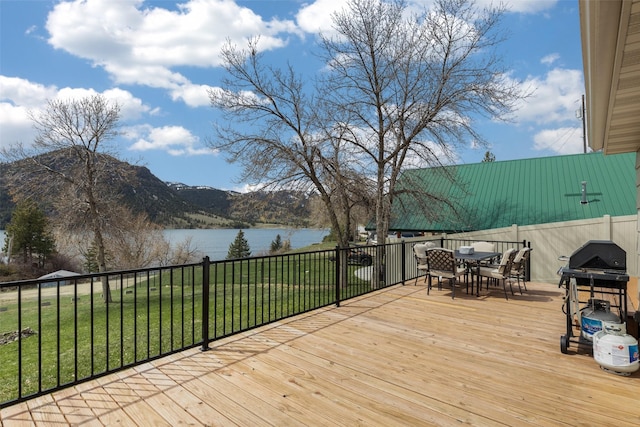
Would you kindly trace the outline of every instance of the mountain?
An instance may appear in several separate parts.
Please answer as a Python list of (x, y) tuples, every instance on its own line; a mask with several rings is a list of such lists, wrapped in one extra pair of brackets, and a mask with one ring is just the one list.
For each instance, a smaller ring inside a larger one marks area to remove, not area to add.
[(221, 217), (228, 218), (251, 224), (262, 223), (277, 224), (293, 226), (309, 226), (310, 206), (310, 198), (302, 192), (288, 191), (267, 192), (263, 191), (244, 193), (225, 191), (209, 187), (193, 187), (182, 184), (170, 183), (170, 187), (174, 188), (181, 197), (199, 209)]
[[(0, 163), (0, 229), (6, 228), (6, 224), (10, 222), (11, 217), (11, 213), (14, 207), (4, 178), (9, 165)], [(4, 244), (4, 242), (0, 242), (0, 246)]]
[(238, 218), (251, 223), (274, 223), (293, 226), (309, 226), (310, 208), (310, 198), (304, 193), (297, 191), (290, 191), (282, 190), (275, 192), (268, 192), (262, 191), (247, 193), (236, 193), (231, 195), (231, 205), (228, 213), (230, 217)]
[(214, 188), (201, 186), (190, 186), (180, 183), (167, 183), (167, 185), (179, 194), (182, 199), (201, 209), (223, 217), (228, 217), (231, 209), (231, 201), (232, 193)]
[[(121, 201), (135, 212), (145, 212), (152, 221), (168, 228), (247, 228), (256, 223), (268, 223), (293, 226), (309, 226), (309, 198), (302, 193), (290, 191), (239, 193), (202, 186), (189, 186), (179, 183), (167, 183), (158, 178), (146, 167), (133, 165), (103, 154), (100, 161), (105, 162), (104, 167), (110, 172), (107, 179), (111, 180), (108, 184), (121, 197)], [(19, 171), (19, 176), (15, 181), (20, 188), (29, 185), (34, 188), (45, 188), (44, 181), (51, 178), (44, 173), (26, 173), (22, 164), (16, 162), (0, 164), (0, 229), (4, 229), (10, 220), (14, 204), (9, 193), (9, 181), (10, 171)], [(46, 164), (54, 165), (57, 170), (70, 171), (75, 168), (79, 167), (77, 159), (68, 153), (58, 151), (42, 155)], [(44, 211), (51, 214), (54, 198), (58, 196), (53, 190), (37, 196)]]

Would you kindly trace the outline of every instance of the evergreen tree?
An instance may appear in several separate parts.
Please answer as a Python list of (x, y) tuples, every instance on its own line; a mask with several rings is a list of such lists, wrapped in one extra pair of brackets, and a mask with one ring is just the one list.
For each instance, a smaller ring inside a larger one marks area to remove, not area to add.
[(274, 254), (280, 252), (283, 246), (282, 240), (280, 234), (277, 234), (277, 235), (275, 240), (271, 242), (270, 253)]
[(495, 162), (495, 155), (490, 151), (486, 151), (483, 159), (482, 162)]
[(99, 271), (99, 268), (97, 258), (97, 250), (95, 245), (91, 245), (88, 249), (84, 255), (85, 260), (83, 266), (86, 271), (90, 273), (94, 273)]
[[(31, 200), (26, 200), (17, 205), (12, 215), (11, 220), (6, 230), (5, 243), (4, 251), (10, 255), (17, 254), (21, 254), (23, 263), (33, 263), (34, 259), (37, 259), (39, 268), (43, 266), (46, 259), (48, 259), (55, 249), (55, 244), (54, 239), (49, 229), (49, 224), (42, 210)], [(11, 249), (9, 244), (11, 240)]]
[(245, 258), (250, 256), (251, 254), (250, 248), (242, 230), (239, 231), (234, 241), (230, 244), (228, 252), (226, 259), (230, 259)]

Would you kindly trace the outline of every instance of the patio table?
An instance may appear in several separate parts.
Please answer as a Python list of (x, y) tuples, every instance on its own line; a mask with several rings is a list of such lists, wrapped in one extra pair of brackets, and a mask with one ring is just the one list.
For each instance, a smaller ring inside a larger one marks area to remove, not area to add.
[[(476, 268), (476, 275), (479, 275), (480, 265), (480, 261), (488, 260), (499, 257), (502, 255), (500, 252), (475, 252), (471, 254), (462, 254), (459, 250), (455, 250), (454, 256), (456, 259), (464, 262), (468, 270), (472, 273), (471, 282), (472, 293), (473, 292), (474, 284), (473, 273), (472, 269)], [(479, 282), (476, 288), (476, 296), (479, 296), (480, 283)]]

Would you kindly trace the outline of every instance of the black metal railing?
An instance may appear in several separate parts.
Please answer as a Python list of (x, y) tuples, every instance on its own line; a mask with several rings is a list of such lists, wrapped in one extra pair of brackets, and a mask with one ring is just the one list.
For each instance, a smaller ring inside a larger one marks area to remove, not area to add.
[[(47, 393), (193, 347), (207, 350), (212, 341), (292, 316), (333, 304), (382, 288), (405, 282), (417, 276), (410, 242), (401, 241), (397, 243), (219, 261), (210, 261), (208, 257), (200, 263), (35, 280), (0, 283), (0, 408)], [(438, 239), (440, 245), (460, 245), (459, 241)], [(105, 294), (111, 300), (105, 303)]]

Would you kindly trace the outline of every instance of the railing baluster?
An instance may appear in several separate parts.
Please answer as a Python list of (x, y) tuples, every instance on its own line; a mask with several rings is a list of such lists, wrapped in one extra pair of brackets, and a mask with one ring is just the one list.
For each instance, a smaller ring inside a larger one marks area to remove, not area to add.
[(138, 316), (137, 311), (137, 306), (138, 302), (137, 297), (137, 290), (138, 286), (137, 273), (134, 273), (134, 285), (133, 296), (134, 302), (133, 300), (134, 319), (133, 323), (134, 337), (133, 342), (134, 350), (133, 361), (135, 364), (138, 360), (138, 352), (137, 354), (138, 347), (137, 342), (138, 344), (138, 325), (137, 320)]
[(18, 391), (17, 395), (20, 399), (23, 395), (23, 391), (22, 384), (23, 380), (22, 375), (23, 371), (22, 366), (22, 334), (20, 333), (22, 330), (22, 287), (18, 285), (18, 299), (17, 303), (18, 313)]
[(162, 293), (163, 289), (162, 282), (162, 275), (163, 269), (158, 269), (157, 278), (158, 276), (158, 281), (156, 284), (156, 288), (158, 291), (158, 306), (159, 310), (158, 321), (158, 354), (162, 354), (163, 334), (162, 322), (163, 314)]
[(125, 364), (124, 357), (124, 347), (123, 343), (124, 337), (124, 276), (121, 272), (120, 277), (120, 321), (119, 319), (120, 325), (120, 366), (123, 366)]
[[(74, 373), (74, 380), (78, 380), (78, 368), (79, 370), (78, 361), (78, 305), (76, 302), (73, 306), (73, 318), (74, 336), (73, 351)], [(74, 301), (78, 301), (78, 281), (74, 279)]]
[(210, 280), (209, 276), (210, 272), (210, 261), (209, 257), (204, 257), (202, 265), (202, 320), (201, 318), (202, 326), (202, 345), (201, 349), (204, 351), (209, 349), (209, 288)]
[(91, 350), (90, 357), (91, 362), (90, 363), (90, 376), (93, 376), (95, 374), (94, 365), (94, 357), (95, 353), (94, 342), (94, 279), (92, 276), (90, 284), (90, 346)]
[[(254, 257), (246, 259), (211, 261), (207, 256), (199, 263), (115, 272), (80, 275), (72, 280), (73, 292), (72, 307), (66, 308), (61, 301), (63, 280), (57, 280), (55, 293), (56, 307), (54, 322), (41, 306), (49, 293), (43, 293), (43, 280), (0, 283), (1, 289), (17, 287), (17, 359), (14, 378), (0, 379), (6, 383), (16, 383), (11, 396), (0, 395), (1, 407), (131, 366), (146, 362), (184, 349), (200, 346), (203, 351), (208, 349), (211, 341), (330, 304), (340, 307), (341, 301), (376, 290), (365, 280), (355, 278), (354, 271), (362, 267), (349, 265), (347, 259), (349, 248), (336, 247), (331, 250)], [(361, 248), (375, 259), (376, 251), (384, 251), (384, 287), (390, 286), (416, 277), (415, 262), (406, 249), (411, 241)], [(119, 304), (102, 302), (95, 286), (110, 278), (121, 287)], [(35, 345), (25, 345), (26, 336), (22, 335), (23, 326), (36, 323), (38, 331), (36, 354), (25, 354)], [(35, 311), (31, 313), (32, 299), (25, 305), (23, 289), (37, 286)], [(441, 238), (428, 239), (452, 248), (470, 240)], [(530, 246), (530, 241), (516, 242), (495, 242), (498, 248)], [(56, 360), (55, 378), (42, 368), (46, 360)], [(55, 343), (42, 339), (53, 328)], [(189, 309), (191, 313), (191, 339), (187, 338)], [(88, 286), (88, 302), (79, 302)], [(197, 337), (197, 322), (201, 322), (201, 338)], [(165, 279), (170, 288), (168, 293), (162, 290)], [(163, 337), (168, 337), (169, 345), (163, 344)], [(146, 283), (146, 292), (138, 291)], [(113, 316), (120, 310), (119, 319)], [(202, 284), (201, 296), (197, 288)], [(152, 293), (152, 286), (159, 291)], [(104, 306), (96, 306), (99, 300)], [(164, 309), (170, 310), (168, 317)]]
[(150, 329), (151, 325), (150, 316), (150, 287), (151, 289), (150, 280), (150, 273), (151, 272), (147, 271), (146, 279), (146, 296), (147, 300), (146, 309), (146, 320), (147, 332), (146, 334), (147, 354), (146, 358), (149, 359), (150, 357), (150, 349), (151, 333)]
[[(38, 387), (37, 391), (40, 392), (42, 391), (42, 335), (43, 337), (42, 328), (42, 297), (41, 290), (42, 286), (40, 283), (38, 286), (37, 298), (38, 328), (38, 352), (37, 357), (38, 379)], [(21, 335), (21, 331), (19, 329), (18, 334)]]
[(341, 278), (341, 255), (340, 250), (337, 245), (335, 248), (335, 278), (334, 276), (335, 284), (335, 303), (337, 307), (340, 307), (340, 302), (341, 294), (340, 296)]
[[(109, 348), (110, 350), (109, 340), (110, 336), (109, 331), (110, 331), (109, 304), (105, 305), (105, 331), (104, 329), (105, 337), (105, 363), (106, 371), (110, 370), (109, 369), (110, 353)], [(109, 281), (109, 277), (107, 275), (107, 282)]]
[(61, 332), (60, 314), (61, 316), (60, 305), (60, 284), (58, 281), (56, 292), (56, 385), (58, 388), (61, 384), (61, 368), (60, 370), (61, 362), (61, 356), (60, 358), (61, 351), (60, 330)]
[[(214, 298), (213, 303), (214, 311), (213, 315), (214, 323), (214, 337), (217, 338), (218, 336), (218, 317), (217, 313), (218, 301), (218, 268), (219, 264), (215, 263), (213, 267), (214, 269)], [(204, 283), (203, 286), (204, 288)]]
[(184, 295), (185, 271), (184, 267), (180, 267), (181, 281), (181, 347), (185, 348), (185, 332), (184, 328), (185, 320), (185, 314), (184, 306), (185, 308), (184, 299)]

